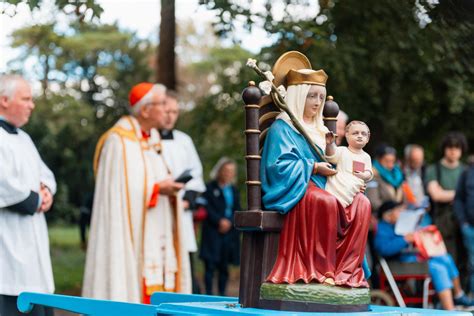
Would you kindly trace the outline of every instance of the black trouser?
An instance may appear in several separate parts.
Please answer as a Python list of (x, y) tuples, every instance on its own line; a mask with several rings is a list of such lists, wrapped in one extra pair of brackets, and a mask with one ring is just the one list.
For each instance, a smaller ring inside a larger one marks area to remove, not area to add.
[(205, 280), (206, 294), (213, 295), (213, 282), (214, 272), (217, 268), (218, 272), (218, 295), (225, 296), (226, 287), (228, 279), (229, 274), (228, 267), (228, 263), (223, 260), (217, 263), (205, 260)]
[[(18, 296), (0, 295), (0, 316), (24, 316), (26, 315), (18, 311), (17, 306), (17, 300)], [(51, 308), (40, 306), (35, 306), (31, 312), (27, 316), (53, 316), (55, 312)]]
[(81, 241), (82, 245), (85, 246), (87, 241), (86, 233), (87, 227), (88, 226), (90, 226), (91, 218), (91, 213), (89, 213), (81, 212), (80, 215), (79, 221), (79, 225)]
[(190, 266), (191, 270), (192, 288), (192, 293), (195, 294), (201, 294), (201, 288), (199, 282), (196, 278), (195, 267), (195, 256), (193, 252), (189, 252)]
[(433, 221), (439, 230), (442, 236), (448, 252), (453, 258), (460, 273), (460, 278), (463, 288), (467, 290), (469, 281), (468, 272), (468, 256), (464, 245), (460, 228), (451, 205), (441, 204), (437, 206), (433, 215)]

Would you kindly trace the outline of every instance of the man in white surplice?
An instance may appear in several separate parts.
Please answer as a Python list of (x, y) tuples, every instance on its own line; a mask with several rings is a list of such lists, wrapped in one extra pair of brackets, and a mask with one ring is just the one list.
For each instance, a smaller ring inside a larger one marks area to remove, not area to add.
[(188, 169), (193, 177), (185, 185), (185, 189), (180, 192), (180, 197), (183, 201), (183, 205), (185, 210), (182, 223), (187, 233), (185, 243), (190, 256), (191, 267), (193, 286), (193, 293), (197, 294), (201, 292), (194, 276), (194, 264), (193, 255), (198, 249), (194, 231), (192, 210), (196, 209), (195, 201), (198, 195), (206, 190), (202, 175), (202, 165), (191, 137), (185, 133), (174, 128), (179, 116), (179, 107), (176, 92), (167, 90), (167, 107), (165, 124), (160, 130), (162, 141), (163, 155), (166, 162), (171, 171), (172, 176), (176, 179)]
[(165, 87), (159, 84), (141, 83), (132, 88), (129, 96), (132, 115), (123, 117), (108, 131), (102, 136), (97, 144), (94, 165), (96, 180), (91, 226), (87, 254), (83, 290), (83, 296), (110, 300), (148, 303), (151, 293), (159, 291), (191, 293), (191, 286), (189, 260), (184, 243), (183, 228), (181, 224), (182, 207), (176, 195), (183, 186), (172, 179), (160, 153), (161, 149), (159, 133), (154, 127), (162, 125), (165, 118), (166, 102)]
[[(54, 293), (54, 284), (50, 256), (47, 226), (44, 214), (51, 208), (56, 187), (54, 175), (42, 160), (31, 138), (20, 128), (27, 123), (35, 106), (33, 100), (30, 86), (22, 77), (13, 75), (0, 76), (0, 315), (21, 315), (16, 308), (17, 297), (21, 292), (28, 291), (44, 293)], [(52, 315), (52, 310), (39, 307), (34, 310), (32, 315)]]

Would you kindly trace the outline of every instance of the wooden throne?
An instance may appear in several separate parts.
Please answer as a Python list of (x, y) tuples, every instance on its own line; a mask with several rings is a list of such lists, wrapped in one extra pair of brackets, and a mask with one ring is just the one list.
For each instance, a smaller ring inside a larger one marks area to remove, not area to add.
[[(247, 196), (248, 210), (235, 213), (235, 227), (243, 232), (243, 242), (241, 256), (241, 265), (239, 303), (244, 307), (249, 307), (271, 309), (297, 310), (302, 311), (314, 311), (316, 305), (311, 302), (296, 303), (292, 302), (268, 301), (260, 297), (260, 290), (276, 261), (280, 234), (283, 224), (283, 215), (275, 211), (264, 210), (261, 201), (262, 194), (261, 189), (260, 172), (261, 152), (268, 130), (277, 117), (281, 113), (279, 109), (273, 102), (270, 96), (262, 96), (261, 90), (251, 81), (248, 86), (243, 92), (242, 97), (245, 104), (246, 118), (246, 127), (245, 131), (246, 137), (247, 185)], [(324, 106), (323, 115), (325, 124), (330, 131), (336, 132), (336, 124), (339, 107), (330, 95)], [(366, 305), (353, 307), (349, 306), (342, 307), (336, 306), (325, 306), (326, 311), (359, 311), (359, 307), (364, 309)]]
[(283, 215), (274, 211), (263, 210), (261, 200), (260, 163), (261, 158), (260, 154), (267, 131), (280, 111), (273, 103), (269, 96), (262, 97), (260, 89), (256, 87), (254, 82), (250, 82), (248, 87), (244, 90), (242, 96), (245, 104), (246, 116), (246, 133), (247, 189), (247, 200), (248, 210), (235, 213), (235, 227), (243, 232), (239, 298), (239, 302), (245, 307), (263, 308), (260, 298), (260, 288), (266, 277), (270, 272), (275, 262), (277, 254), (279, 237), (283, 222)]

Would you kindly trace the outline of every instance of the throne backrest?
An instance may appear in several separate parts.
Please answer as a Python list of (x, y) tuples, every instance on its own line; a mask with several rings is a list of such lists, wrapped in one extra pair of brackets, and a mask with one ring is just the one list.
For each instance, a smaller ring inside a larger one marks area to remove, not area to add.
[(277, 116), (281, 113), (280, 109), (276, 106), (270, 96), (264, 96), (261, 100), (259, 106), (259, 127), (260, 133), (259, 142), (260, 154), (261, 154), (266, 137), (269, 129), (275, 120)]
[[(280, 111), (269, 96), (252, 98), (246, 104), (246, 112), (247, 178), (246, 176), (248, 210), (235, 213), (235, 225), (238, 229), (243, 231), (243, 238), (239, 302), (246, 307), (260, 307), (260, 288), (273, 267), (277, 254), (279, 237), (283, 222), (283, 217), (280, 213), (269, 210), (263, 211), (261, 200), (261, 180), (260, 176), (261, 152), (269, 129)], [(255, 87), (248, 87), (255, 93)]]

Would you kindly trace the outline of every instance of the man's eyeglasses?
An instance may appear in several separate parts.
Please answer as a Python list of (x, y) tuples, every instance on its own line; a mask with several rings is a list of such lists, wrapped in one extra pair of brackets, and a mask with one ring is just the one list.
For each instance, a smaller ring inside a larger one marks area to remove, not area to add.
[(149, 102), (145, 103), (145, 106), (162, 106), (166, 104), (166, 101), (156, 101), (154, 102)]

